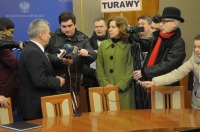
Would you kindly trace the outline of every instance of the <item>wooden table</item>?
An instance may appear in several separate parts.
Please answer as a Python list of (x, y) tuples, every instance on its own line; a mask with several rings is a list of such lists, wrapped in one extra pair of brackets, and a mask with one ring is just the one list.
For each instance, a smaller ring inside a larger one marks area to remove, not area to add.
[[(147, 109), (149, 110), (123, 110), (115, 112), (102, 112), (96, 113), (98, 112), (82, 113), (81, 117), (65, 116), (52, 118), (40, 119), (34, 120), (29, 122), (40, 124), (42, 125), (42, 128), (30, 130), (30, 131), (41, 132), (46, 132), (61, 131), (65, 132), (69, 131), (78, 132), (118, 132), (131, 131), (142, 132), (147, 131), (154, 132), (152, 131), (161, 132), (168, 132), (173, 131), (176, 129), (186, 129), (200, 127), (200, 110), (185, 109), (175, 110), (153, 110)], [(0, 132), (7, 132), (11, 130), (0, 128)]]

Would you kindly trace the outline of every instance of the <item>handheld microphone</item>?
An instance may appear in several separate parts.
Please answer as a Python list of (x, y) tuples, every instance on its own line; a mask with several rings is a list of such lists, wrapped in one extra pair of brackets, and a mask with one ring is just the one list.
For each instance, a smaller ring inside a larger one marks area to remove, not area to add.
[(147, 85), (143, 82), (137, 79), (133, 78), (136, 82), (138, 84), (143, 87), (147, 87)]
[(65, 44), (64, 47), (64, 49), (68, 52), (66, 53), (71, 53), (78, 54), (79, 50), (79, 48), (75, 46), (73, 46), (69, 44)]
[(143, 82), (137, 79), (133, 78), (136, 82), (138, 84), (145, 89), (146, 92), (149, 93), (151, 92), (150, 87), (147, 87), (146, 83)]
[[(66, 44), (65, 43), (64, 48), (67, 52), (67, 54), (69, 54), (74, 53), (72, 54), (77, 54), (81, 51), (80, 50), (78, 47), (68, 44)], [(88, 57), (92, 59), (93, 60), (94, 60), (93, 56), (92, 56), (88, 54), (85, 56)]]

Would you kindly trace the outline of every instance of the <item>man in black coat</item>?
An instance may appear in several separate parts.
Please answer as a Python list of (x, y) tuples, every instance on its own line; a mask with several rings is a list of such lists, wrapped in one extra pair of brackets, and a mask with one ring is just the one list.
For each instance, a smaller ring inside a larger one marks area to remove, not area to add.
[[(158, 35), (153, 41), (149, 52), (144, 63), (144, 65), (142, 69), (141, 70), (137, 70), (133, 72), (133, 75), (135, 79), (151, 80), (154, 77), (162, 75), (167, 73), (179, 67), (183, 62), (186, 55), (185, 50), (185, 43), (181, 36), (181, 31), (179, 27), (179, 23), (183, 23), (184, 19), (181, 17), (181, 13), (179, 9), (174, 7), (166, 7), (163, 11), (161, 18), (161, 30)], [(146, 96), (147, 100), (148, 101), (144, 102), (145, 107), (143, 108), (151, 108), (150, 91), (150, 89), (147, 90), (147, 94)], [(171, 85), (181, 85), (179, 84), (181, 83), (177, 82), (173, 84)], [(138, 100), (140, 99), (135, 99)]]
[(61, 93), (70, 92), (75, 92), (77, 96), (80, 90), (81, 79), (83, 71), (83, 65), (85, 64), (89, 64), (95, 61), (96, 57), (96, 54), (90, 45), (88, 37), (83, 33), (77, 30), (76, 27), (76, 19), (75, 15), (71, 12), (63, 11), (59, 16), (59, 20), (60, 28), (56, 29), (57, 30), (53, 33), (48, 45), (46, 49), (48, 52), (56, 55), (57, 51), (61, 49), (64, 49), (65, 44), (70, 45), (78, 49), (78, 53), (75, 54), (73, 53), (68, 52), (66, 57), (72, 60), (71, 64), (67, 66), (65, 65), (61, 66), (61, 67), (56, 64), (52, 65), (57, 75), (64, 76), (65, 76), (65, 80), (70, 80), (65, 82), (65, 84), (60, 90)]
[(42, 118), (41, 102), (40, 98), (44, 96), (47, 96), (56, 94), (58, 88), (62, 87), (63, 86), (65, 82), (64, 78), (55, 75), (50, 63), (49, 59), (46, 55), (44, 49), (48, 43), (51, 36), (50, 35), (50, 30), (49, 23), (46, 21), (42, 19), (37, 19), (33, 21), (32, 21), (29, 27), (28, 32), (30, 40), (27, 44), (25, 48), (22, 50), (19, 61), (19, 75), (21, 83), (21, 86), (19, 90), (19, 106), (23, 116), (24, 120), (31, 120), (35, 119)]

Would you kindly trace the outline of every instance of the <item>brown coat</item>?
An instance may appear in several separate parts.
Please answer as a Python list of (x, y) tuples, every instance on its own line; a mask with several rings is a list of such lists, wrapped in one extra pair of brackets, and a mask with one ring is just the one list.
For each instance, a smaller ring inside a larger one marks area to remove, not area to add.
[(0, 95), (2, 95), (6, 97), (10, 97), (11, 99), (13, 108), (15, 108), (17, 104), (17, 100), (19, 84), (19, 79), (17, 73), (17, 67), (18, 63), (16, 57), (13, 55), (11, 50), (9, 49), (1, 49), (2, 48), (9, 48), (16, 47), (18, 46), (14, 43), (18, 43), (14, 41), (13, 42), (13, 38), (7, 35), (4, 31), (0, 31), (0, 43), (1, 41), (0, 52)]
[(11, 97), (12, 102), (13, 106), (13, 109), (17, 104), (17, 99), (19, 84), (19, 79), (17, 75), (17, 60), (15, 56), (12, 53), (10, 49), (1, 49), (0, 52), (0, 95), (4, 95), (6, 97)]

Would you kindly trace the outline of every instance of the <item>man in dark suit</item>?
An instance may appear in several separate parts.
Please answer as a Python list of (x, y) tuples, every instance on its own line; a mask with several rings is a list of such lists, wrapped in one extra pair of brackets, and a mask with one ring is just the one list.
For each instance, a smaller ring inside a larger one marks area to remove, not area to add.
[(19, 61), (19, 75), (21, 83), (21, 86), (19, 90), (19, 106), (23, 116), (24, 120), (30, 120), (35, 119), (42, 118), (41, 102), (40, 99), (43, 96), (47, 96), (51, 95), (56, 94), (57, 89), (63, 86), (65, 82), (65, 79), (61, 77), (55, 75), (50, 63), (49, 59), (46, 55), (44, 49), (48, 43), (50, 38), (51, 38), (50, 31), (49, 23), (45, 20), (41, 19), (37, 19), (33, 21), (32, 21), (30, 25), (29, 26), (28, 33), (30, 40), (24, 48), (21, 53)]

